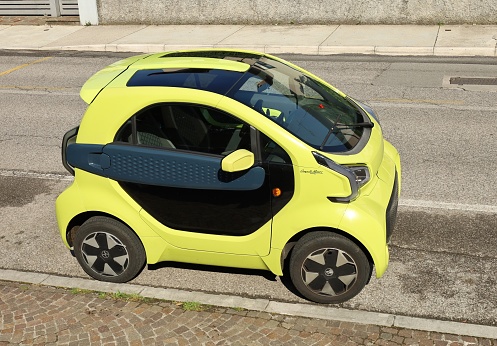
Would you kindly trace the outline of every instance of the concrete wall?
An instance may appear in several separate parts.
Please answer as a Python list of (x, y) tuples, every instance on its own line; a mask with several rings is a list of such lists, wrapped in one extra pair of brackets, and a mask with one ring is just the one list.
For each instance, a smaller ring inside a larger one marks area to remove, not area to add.
[(100, 24), (267, 24), (414, 24), (497, 24), (497, 0), (332, 0), (192, 0), (97, 0)]

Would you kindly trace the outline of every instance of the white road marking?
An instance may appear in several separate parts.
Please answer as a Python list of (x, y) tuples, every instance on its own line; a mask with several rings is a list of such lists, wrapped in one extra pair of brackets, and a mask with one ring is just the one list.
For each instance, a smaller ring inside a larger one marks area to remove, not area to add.
[(57, 90), (57, 91), (49, 89), (36, 89), (38, 90), (32, 89), (28, 90), (22, 89), (4, 89), (0, 87), (0, 94), (11, 94), (34, 95), (44, 95), (67, 96), (73, 96), (78, 97), (80, 92), (76, 91), (67, 91)]
[[(447, 210), (464, 211), (490, 213), (497, 214), (497, 205), (467, 204), (445, 202), (425, 200), (405, 199), (401, 198), (399, 202), (399, 206), (403, 207)], [(71, 181), (75, 178), (69, 174), (51, 173), (44, 173), (24, 171), (8, 170), (0, 170), (0, 176), (17, 177), (65, 181)]]
[(388, 108), (404, 108), (427, 109), (450, 109), (464, 111), (472, 111), (493, 112), (497, 112), (497, 107), (487, 107), (466, 105), (446, 104), (440, 104), (418, 103), (402, 103), (375, 101), (368, 101), (366, 102), (374, 108), (381, 108), (379, 107)]
[(74, 177), (68, 174), (50, 173), (44, 173), (24, 171), (10, 170), (0, 170), (0, 176), (15, 177), (30, 178), (50, 180), (73, 181)]
[(493, 205), (469, 204), (454, 203), (434, 201), (424, 200), (400, 199), (399, 206), (406, 207), (417, 208), (440, 209), (445, 210), (468, 211), (474, 212), (493, 213), (497, 213), (497, 206)]

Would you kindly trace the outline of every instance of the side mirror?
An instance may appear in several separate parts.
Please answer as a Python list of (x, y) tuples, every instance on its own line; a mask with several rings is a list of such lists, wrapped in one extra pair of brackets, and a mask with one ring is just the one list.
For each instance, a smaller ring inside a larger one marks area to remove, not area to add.
[(246, 170), (253, 166), (255, 161), (253, 153), (245, 149), (240, 149), (231, 153), (222, 159), (221, 164), (221, 169), (226, 172), (236, 172)]

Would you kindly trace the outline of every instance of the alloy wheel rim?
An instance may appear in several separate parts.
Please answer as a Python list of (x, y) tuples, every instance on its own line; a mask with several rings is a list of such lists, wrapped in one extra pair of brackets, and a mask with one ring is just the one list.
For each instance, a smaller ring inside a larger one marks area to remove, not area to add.
[(349, 290), (356, 281), (358, 273), (357, 266), (355, 262), (349, 254), (342, 250), (333, 248), (322, 248), (313, 252), (307, 256), (302, 265), (301, 272), (303, 282), (311, 291), (317, 294), (327, 296), (337, 296), (343, 294)]
[(81, 247), (81, 252), (86, 263), (94, 272), (104, 276), (114, 277), (123, 273), (129, 265), (129, 255), (125, 245), (116, 237), (109, 233), (105, 232), (95, 232), (88, 235), (83, 241)]

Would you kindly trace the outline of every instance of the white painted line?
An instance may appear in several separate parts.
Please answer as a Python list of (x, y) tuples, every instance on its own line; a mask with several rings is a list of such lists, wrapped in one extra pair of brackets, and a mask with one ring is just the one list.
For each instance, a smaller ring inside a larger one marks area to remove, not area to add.
[(71, 181), (75, 178), (69, 174), (47, 173), (31, 172), (27, 171), (7, 170), (0, 170), (0, 176), (14, 177), (29, 178), (43, 179), (52, 180), (58, 180)]
[(4, 269), (0, 269), (0, 280), (12, 281), (17, 282), (22, 282), (34, 284), (40, 284), (49, 276), (48, 274), (29, 272), (24, 272), (12, 270)]
[(472, 111), (493, 112), (493, 113), (497, 112), (497, 107), (490, 107), (463, 105), (443, 104), (419, 103), (410, 102), (402, 103), (398, 102), (376, 101), (365, 101), (373, 107), (394, 108), (404, 108), (427, 109), (445, 109), (465, 111)]
[(497, 213), (497, 206), (493, 205), (468, 204), (464, 204), (443, 202), (424, 200), (402, 199), (402, 197), (399, 202), (399, 206), (415, 208), (441, 209), (445, 210), (468, 211), (472, 212), (493, 213)]
[[(418, 208), (451, 210), (489, 213), (497, 213), (497, 206), (491, 205), (469, 204), (464, 204), (433, 201), (425, 200), (403, 199), (401, 198), (398, 205), (403, 207)], [(48, 173), (31, 172), (27, 171), (5, 170), (0, 170), (0, 176), (17, 177), (41, 179), (52, 180), (73, 181), (74, 177), (68, 174)]]
[(79, 92), (74, 91), (52, 90), (35, 90), (29, 89), (31, 90), (21, 89), (10, 89), (0, 88), (0, 94), (10, 94), (33, 95), (41, 95), (62, 96), (66, 96), (64, 97), (72, 96), (80, 98), (79, 97)]

